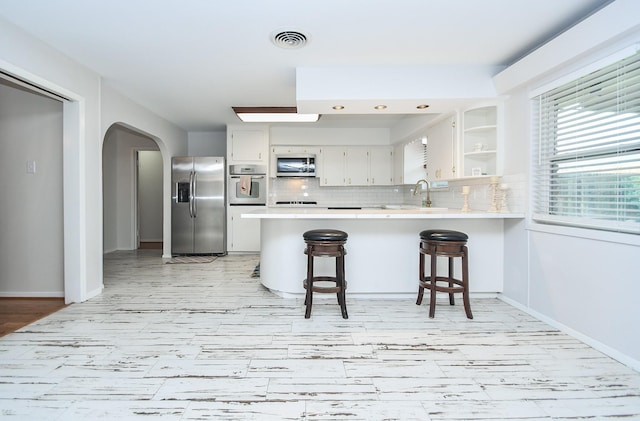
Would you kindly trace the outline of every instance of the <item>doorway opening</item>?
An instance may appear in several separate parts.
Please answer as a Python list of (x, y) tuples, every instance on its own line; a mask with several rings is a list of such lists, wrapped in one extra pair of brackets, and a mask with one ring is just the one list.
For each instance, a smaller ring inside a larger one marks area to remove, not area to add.
[(155, 139), (130, 127), (115, 123), (107, 130), (103, 144), (103, 242), (104, 254), (119, 250), (135, 250), (143, 248), (163, 249), (163, 156)]
[(163, 250), (163, 243), (162, 180), (163, 180), (162, 157), (160, 150), (138, 150), (136, 152), (135, 168), (136, 214), (136, 228), (137, 248)]

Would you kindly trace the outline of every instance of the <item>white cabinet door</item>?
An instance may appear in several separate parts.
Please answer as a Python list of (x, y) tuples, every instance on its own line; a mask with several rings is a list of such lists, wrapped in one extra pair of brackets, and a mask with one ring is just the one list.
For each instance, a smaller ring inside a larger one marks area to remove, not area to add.
[(268, 154), (268, 138), (265, 130), (259, 129), (232, 129), (230, 132), (230, 149), (228, 154), (231, 162), (247, 162), (266, 163)]
[(248, 219), (240, 217), (242, 213), (247, 213), (253, 210), (264, 209), (263, 205), (259, 207), (249, 206), (229, 206), (228, 229), (228, 251), (239, 252), (260, 252), (260, 219)]
[(405, 183), (404, 170), (404, 157), (405, 143), (399, 143), (394, 146), (393, 172), (393, 181), (394, 185), (402, 185)]
[(407, 143), (403, 143), (395, 146), (394, 151), (394, 185), (401, 185), (414, 184), (419, 180), (425, 178), (425, 172), (423, 159), (424, 151), (424, 147), (418, 139)]
[(369, 185), (393, 185), (393, 169), (394, 165), (393, 154), (393, 147), (382, 146), (380, 147), (371, 147), (369, 150)]
[(369, 166), (368, 162), (369, 148), (365, 147), (347, 147), (346, 152), (346, 185), (361, 186), (365, 186), (369, 184)]
[(447, 180), (457, 177), (456, 165), (457, 157), (456, 151), (457, 137), (457, 117), (454, 115), (439, 122), (427, 130), (428, 138), (427, 150), (426, 154), (427, 158), (426, 176), (429, 181), (438, 180)]
[(346, 149), (342, 147), (323, 147), (321, 150), (320, 186), (345, 186), (345, 165)]

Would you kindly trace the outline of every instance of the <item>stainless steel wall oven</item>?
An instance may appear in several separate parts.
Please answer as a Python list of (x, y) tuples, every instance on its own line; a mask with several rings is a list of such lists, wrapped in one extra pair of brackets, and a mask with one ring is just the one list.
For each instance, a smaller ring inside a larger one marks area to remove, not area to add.
[(266, 205), (267, 199), (267, 187), (268, 179), (266, 175), (266, 167), (257, 165), (232, 165), (229, 167), (228, 188), (228, 202), (230, 206), (245, 205)]

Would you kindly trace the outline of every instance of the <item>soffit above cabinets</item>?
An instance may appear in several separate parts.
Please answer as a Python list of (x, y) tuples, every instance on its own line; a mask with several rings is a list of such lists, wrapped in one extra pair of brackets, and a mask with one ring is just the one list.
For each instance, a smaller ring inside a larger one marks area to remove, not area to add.
[(496, 98), (492, 77), (502, 69), (494, 66), (455, 66), (443, 65), (439, 66), (326, 67), (297, 67), (296, 72), (296, 101), (299, 112), (329, 114), (440, 114), (464, 107), (471, 102)]

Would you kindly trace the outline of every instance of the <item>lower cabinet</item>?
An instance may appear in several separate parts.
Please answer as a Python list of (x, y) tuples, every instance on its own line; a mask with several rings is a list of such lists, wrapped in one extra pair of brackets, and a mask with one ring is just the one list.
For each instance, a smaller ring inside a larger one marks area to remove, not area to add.
[(228, 206), (228, 213), (227, 236), (228, 242), (227, 247), (230, 252), (260, 252), (260, 219), (252, 219), (242, 218), (240, 214), (250, 212), (254, 210), (264, 209), (264, 206)]

